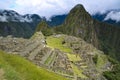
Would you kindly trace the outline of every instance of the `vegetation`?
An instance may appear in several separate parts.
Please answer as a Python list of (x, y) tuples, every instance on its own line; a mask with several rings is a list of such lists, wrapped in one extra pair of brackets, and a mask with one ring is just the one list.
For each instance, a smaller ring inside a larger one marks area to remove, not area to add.
[(63, 37), (65, 36), (56, 37), (52, 36), (48, 36), (50, 37), (47, 37), (46, 42), (47, 40), (47, 45), (52, 48), (56, 48), (62, 51), (67, 53), (71, 53), (72, 51), (72, 49), (68, 47), (67, 46), (62, 44), (63, 40)]
[(95, 56), (94, 54), (93, 61), (96, 65), (97, 63), (98, 55), (96, 54)]
[[(59, 36), (55, 35), (57, 36), (51, 36), (47, 37), (46, 42), (47, 40), (47, 45), (52, 48), (54, 49), (55, 48), (59, 49), (64, 52), (66, 52), (69, 59), (69, 60), (73, 62), (80, 61), (81, 59), (79, 55), (75, 54), (72, 53), (72, 49), (67, 47), (64, 43), (63, 45), (64, 40), (64, 36), (62, 35), (57, 35)], [(82, 73), (83, 71), (83, 70), (78, 68), (74, 63), (71, 63), (71, 66), (75, 75), (82, 78), (88, 78)], [(49, 59), (49, 58), (48, 57), (48, 59)], [(47, 59), (47, 61), (48, 61), (48, 60)]]
[(82, 69), (78, 69), (78, 67), (72, 63), (71, 62), (71, 66), (73, 70), (75, 75), (82, 78), (88, 78), (86, 76), (82, 74), (83, 70)]
[(21, 57), (17, 55), (8, 54), (4, 52), (0, 51), (0, 69), (3, 69), (4, 73), (4, 76), (3, 77), (8, 80), (68, 80), (63, 77), (56, 74), (52, 72), (50, 72), (44, 69), (45, 68), (37, 67), (37, 66), (33, 64)]
[(96, 66), (98, 69), (102, 67), (108, 60), (107, 56), (103, 54), (96, 54), (95, 56), (94, 54), (93, 60), (96, 65)]
[(53, 29), (49, 27), (45, 21), (41, 21), (38, 25), (36, 29), (36, 32), (41, 31), (45, 36), (49, 36), (53, 34)]
[(102, 74), (109, 80), (120, 80), (120, 63), (114, 59), (108, 56), (109, 61), (113, 64), (113, 66), (112, 71), (107, 71)]
[(117, 34), (120, 34), (120, 27), (117, 27), (113, 25), (111, 25), (97, 21), (93, 19), (89, 13), (85, 10), (83, 6), (79, 5), (79, 7), (77, 6), (74, 7), (70, 12), (66, 18), (63, 24), (59, 26), (58, 25), (55, 29), (56, 32), (60, 32), (66, 34), (78, 37), (80, 37), (86, 41), (87, 42), (92, 44), (97, 48), (100, 50), (101, 50), (105, 53), (109, 55), (115, 59), (119, 60), (120, 62), (120, 35)]
[[(75, 75), (81, 78), (88, 78), (83, 74), (83, 70), (78, 68), (74, 63), (77, 61), (80, 61), (81, 60), (80, 56), (73, 54), (67, 53), (67, 55), (68, 57), (71, 62), (71, 66), (73, 70), (74, 74)], [(86, 66), (85, 65), (85, 67), (86, 67)]]
[(15, 37), (20, 37), (29, 38), (33, 35), (34, 31), (35, 30), (31, 28), (35, 26), (37, 26), (29, 23), (12, 22), (0, 22), (0, 36), (2, 36), (7, 37), (5, 36), (11, 35)]
[(35, 34), (29, 39), (33, 40), (37, 38), (39, 38), (44, 39), (44, 35), (40, 32), (35, 32), (37, 33), (33, 33)]
[(97, 62), (96, 66), (98, 67), (96, 68), (101, 68), (107, 61), (107, 59), (106, 55), (100, 54), (98, 54)]
[(56, 56), (56, 54), (51, 54), (47, 59), (45, 62), (45, 64), (52, 63), (52, 62)]
[(81, 60), (80, 56), (76, 54), (72, 54), (68, 53), (67, 55), (70, 61), (76, 62), (74, 61), (80, 61)]

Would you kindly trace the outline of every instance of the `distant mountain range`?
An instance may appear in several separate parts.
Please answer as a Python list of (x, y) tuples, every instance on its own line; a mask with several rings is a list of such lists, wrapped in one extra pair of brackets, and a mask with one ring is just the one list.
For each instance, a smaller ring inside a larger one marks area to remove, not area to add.
[(42, 19), (39, 15), (35, 14), (31, 14), (21, 15), (18, 13), (12, 10), (0, 10), (0, 36), (6, 36), (11, 35), (17, 37), (22, 37), (27, 38), (31, 37), (34, 32), (35, 29), (37, 25)]
[[(44, 21), (46, 21), (49, 26), (57, 26), (62, 24), (67, 16), (69, 15), (67, 14), (59, 15), (55, 15), (51, 17), (49, 21), (44, 17), (42, 17), (37, 14), (28, 14), (22, 15), (16, 12), (17, 11), (9, 10), (0, 10), (0, 36), (4, 36), (11, 35), (17, 37), (19, 37), (30, 38), (34, 32), (36, 28), (36, 27), (38, 24), (39, 23), (43, 20)], [(94, 17), (92, 18), (99, 20), (99, 21), (108, 23), (113, 24), (119, 26), (120, 26), (120, 19), (119, 21), (120, 17), (119, 19), (120, 10), (110, 10), (103, 14), (98, 14), (100, 13), (91, 16)], [(116, 14), (117, 16), (119, 18), (116, 18)]]
[(40, 21), (41, 19), (41, 17), (36, 14), (31, 14), (21, 15), (18, 13), (12, 10), (0, 10), (0, 22), (29, 22), (30, 23), (36, 21)]
[(100, 21), (112, 24), (116, 25), (120, 25), (120, 10), (110, 10), (102, 14), (98, 13), (92, 16), (94, 18)]
[[(52, 26), (56, 26), (62, 24), (67, 16), (67, 14), (59, 15), (55, 15), (51, 17), (49, 21), (44, 17), (45, 18), (43, 18), (37, 14), (29, 14), (21, 15), (18, 13), (12, 10), (0, 10), (0, 22), (26, 22), (31, 23), (37, 21), (35, 22), (40, 22), (41, 20), (42, 19), (46, 21), (47, 21), (48, 25)], [(93, 17), (93, 18), (103, 22), (106, 22), (112, 24), (118, 24), (119, 26), (120, 22), (120, 18), (119, 20), (120, 14), (120, 10), (110, 10), (102, 14), (98, 13), (97, 13), (91, 16)], [(117, 15), (118, 18), (116, 18)]]

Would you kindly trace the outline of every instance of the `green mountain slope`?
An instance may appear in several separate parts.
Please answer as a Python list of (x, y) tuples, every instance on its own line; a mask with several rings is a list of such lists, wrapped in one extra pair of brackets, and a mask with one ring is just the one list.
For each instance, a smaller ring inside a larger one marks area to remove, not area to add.
[(93, 19), (91, 16), (84, 8), (81, 4), (79, 4), (73, 8), (70, 12), (62, 25), (55, 28), (56, 32), (56, 33), (61, 32), (65, 34), (71, 35), (75, 36), (80, 37), (86, 41), (93, 44), (95, 47), (105, 52), (105, 53), (118, 60), (120, 60), (120, 53), (119, 55), (120, 51), (120, 27), (114, 26), (109, 24), (103, 23)]
[(0, 51), (0, 80), (68, 80), (63, 77), (56, 74), (52, 72), (50, 72), (44, 69), (45, 68), (38, 67), (32, 63), (21, 57), (17, 55), (9, 54), (6, 53), (2, 51)]
[(34, 28), (33, 30), (32, 28), (33, 25), (32, 24), (23, 22), (24, 23), (20, 22), (0, 22), (0, 36), (4, 36), (5, 37), (9, 35), (11, 35), (15, 37), (21, 37), (28, 38), (32, 36), (34, 32)]
[(48, 26), (47, 22), (43, 21), (41, 21), (37, 26), (36, 30), (35, 31), (35, 32), (39, 32), (40, 31), (46, 36), (52, 35), (53, 33), (53, 29)]

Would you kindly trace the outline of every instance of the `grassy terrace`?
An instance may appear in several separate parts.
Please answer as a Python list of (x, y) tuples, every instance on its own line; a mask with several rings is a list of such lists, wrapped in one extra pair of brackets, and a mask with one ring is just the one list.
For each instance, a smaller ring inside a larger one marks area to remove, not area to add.
[[(72, 49), (63, 44), (62, 44), (64, 37), (65, 36), (56, 37), (52, 36), (48, 36), (50, 37), (47, 37), (46, 42), (47, 40), (47, 45), (52, 48), (54, 48), (52, 49), (56, 48), (64, 52), (66, 52), (69, 59), (69, 60), (74, 62), (79, 61), (81, 60), (80, 56), (79, 56), (76, 54), (72, 54)], [(87, 78), (83, 73), (82, 75), (83, 70), (79, 69), (75, 64), (71, 63), (71, 66), (75, 75), (82, 78)], [(49, 58), (48, 57), (48, 59), (49, 59)], [(86, 66), (85, 65), (85, 67), (86, 67)]]
[(47, 59), (45, 62), (45, 64), (50, 65), (54, 60), (56, 56), (56, 54), (51, 54)]
[(3, 78), (6, 80), (67, 80), (67, 79), (63, 77), (52, 72), (50, 72), (44, 69), (45, 68), (38, 67), (25, 59), (19, 56), (5, 53), (5, 52), (0, 51), (0, 70), (1, 68), (4, 72), (4, 75), (2, 75), (2, 79)]
[(48, 36), (50, 37), (47, 37), (46, 42), (47, 40), (47, 45), (52, 48), (56, 48), (62, 51), (67, 53), (71, 53), (73, 51), (71, 49), (66, 46), (62, 44), (63, 40), (63, 37), (65, 36), (56, 37), (52, 36)]
[(70, 61), (76, 62), (74, 61), (80, 61), (82, 59), (77, 55), (68, 53), (67, 55)]
[(98, 54), (96, 67), (99, 68), (101, 68), (108, 60), (107, 61), (107, 56), (102, 54)]
[[(74, 63), (71, 63), (71, 66), (73, 70), (75, 75), (82, 78), (87, 78), (83, 73), (82, 75), (83, 70), (78, 68)], [(81, 57), (75, 54), (70, 54), (68, 53), (67, 55), (70, 61), (76, 62), (77, 61), (81, 61), (83, 59), (79, 58)], [(87, 67), (87, 66), (86, 65), (86, 67)]]
[(71, 62), (71, 66), (73, 70), (75, 75), (82, 78), (87, 78), (83, 73), (82, 75), (83, 70), (80, 69), (79, 70), (77, 66), (72, 63)]

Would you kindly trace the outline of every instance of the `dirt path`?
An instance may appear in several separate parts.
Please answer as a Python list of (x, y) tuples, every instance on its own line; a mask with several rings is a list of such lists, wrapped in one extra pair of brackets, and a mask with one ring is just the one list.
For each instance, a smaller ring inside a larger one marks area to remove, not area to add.
[(4, 78), (4, 73), (3, 69), (0, 69), (0, 80), (7, 80), (5, 79)]

